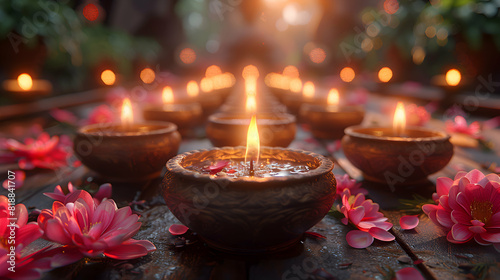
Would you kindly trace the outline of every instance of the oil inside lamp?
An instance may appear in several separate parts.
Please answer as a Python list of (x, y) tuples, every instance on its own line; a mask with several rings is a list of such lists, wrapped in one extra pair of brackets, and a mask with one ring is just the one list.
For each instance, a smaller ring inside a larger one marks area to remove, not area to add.
[(329, 92), (328, 96), (327, 97), (327, 105), (328, 103), (327, 109), (332, 112), (338, 111), (339, 99), (339, 92), (336, 88), (332, 88)]
[(260, 140), (256, 121), (256, 117), (257, 116), (253, 115), (250, 122), (247, 134), (247, 142), (245, 156), (245, 162), (250, 161), (250, 176), (254, 176), (254, 165), (256, 168), (258, 163), (260, 152)]
[(305, 83), (303, 87), (303, 97), (309, 99), (310, 99), (314, 98), (315, 92), (315, 87), (313, 83), (309, 81)]
[(31, 89), (33, 85), (33, 82), (31, 76), (28, 74), (24, 73), (20, 75), (19, 75), (17, 79), (17, 80), (19, 86), (22, 90), (27, 91)]
[(199, 92), (199, 88), (197, 83), (195, 82), (197, 81), (189, 81), (187, 84), (186, 88), (188, 96), (192, 98), (196, 98), (198, 96)]
[(404, 105), (402, 102), (398, 102), (397, 105), (394, 116), (393, 123), (393, 130), (396, 136), (403, 136), (405, 135), (406, 123), (406, 118)]

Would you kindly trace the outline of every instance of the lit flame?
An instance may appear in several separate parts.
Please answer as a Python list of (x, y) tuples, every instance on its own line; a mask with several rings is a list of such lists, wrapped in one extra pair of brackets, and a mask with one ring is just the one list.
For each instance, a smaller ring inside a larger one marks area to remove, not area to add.
[(289, 65), (285, 67), (283, 71), (283, 75), (292, 78), (299, 78), (299, 73), (298, 68), (292, 65)]
[(205, 74), (206, 77), (211, 77), (216, 76), (222, 74), (221, 68), (219, 66), (215, 65), (210, 65), (212, 66), (207, 67)]
[(255, 95), (249, 94), (248, 96), (247, 94), (246, 105), (246, 112), (249, 113), (254, 113), (256, 110), (256, 99)]
[(187, 90), (187, 94), (191, 97), (197, 97), (199, 93), (199, 88), (197, 83), (195, 82), (197, 81), (189, 81), (187, 84), (186, 88)]
[(20, 75), (19, 75), (17, 79), (18, 84), (20, 87), (22, 89), (26, 91), (30, 90), (32, 88), (33, 84), (33, 82), (31, 76), (28, 74), (24, 73)]
[(303, 96), (306, 98), (313, 98), (315, 94), (315, 87), (313, 83), (309, 81), (305, 83), (303, 87)]
[(339, 92), (336, 88), (332, 88), (329, 92), (327, 99), (327, 104), (330, 105), (334, 106), (338, 106), (339, 102)]
[(257, 81), (253, 79), (249, 79), (245, 80), (245, 93), (248, 95), (256, 95), (257, 89)]
[(394, 116), (393, 123), (393, 129), (396, 135), (401, 136), (399, 135), (403, 135), (406, 127), (406, 121), (405, 108), (403, 103), (398, 101)]
[(165, 86), (162, 91), (162, 99), (164, 104), (170, 104), (174, 102), (174, 96), (172, 88), (169, 86)]
[(257, 67), (253, 65), (246, 65), (243, 70), (242, 75), (244, 79), (257, 79), (259, 76), (259, 71)]
[(130, 100), (127, 98), (125, 98), (123, 102), (121, 114), (121, 118), (122, 124), (126, 126), (132, 124), (133, 122), (133, 115), (132, 106)]
[(260, 142), (257, 125), (256, 122), (256, 117), (257, 116), (253, 115), (250, 122), (247, 135), (247, 143), (245, 157), (245, 163), (249, 160), (253, 161), (254, 165), (258, 163), (260, 151)]
[(213, 91), (214, 88), (214, 84), (213, 80), (215, 77), (213, 78), (202, 78), (202, 80), (200, 82), (200, 87), (203, 92), (209, 92)]
[(446, 73), (446, 77), (445, 78), (448, 85), (452, 86), (456, 86), (460, 83), (461, 79), (461, 73), (456, 69), (451, 69)]
[(116, 76), (114, 72), (108, 69), (109, 70), (104, 70), (101, 74), (101, 79), (103, 82), (105, 84), (109, 86), (114, 84), (116, 80)]
[(392, 79), (393, 75), (393, 74), (392, 70), (388, 67), (384, 67), (380, 69), (378, 73), (378, 77), (380, 81), (385, 83), (390, 81)]
[(301, 92), (302, 88), (302, 82), (300, 78), (295, 78), (291, 80), (290, 83), (289, 87), (291, 92), (297, 93)]

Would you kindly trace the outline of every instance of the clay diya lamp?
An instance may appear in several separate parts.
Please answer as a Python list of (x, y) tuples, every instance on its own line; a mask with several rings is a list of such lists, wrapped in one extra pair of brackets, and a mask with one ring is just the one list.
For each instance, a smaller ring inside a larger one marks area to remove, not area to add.
[(167, 122), (152, 121), (140, 123), (133, 123), (131, 105), (129, 100), (125, 99), (122, 111), (122, 123), (96, 124), (85, 126), (79, 129), (74, 140), (74, 150), (76, 155), (85, 166), (112, 181), (140, 181), (158, 177), (163, 169), (164, 163), (177, 154), (181, 139), (175, 124)]
[[(232, 146), (238, 146), (243, 145), (246, 141), (246, 131), (250, 122), (250, 115), (246, 113), (233, 113), (221, 112), (209, 116), (206, 128), (206, 134), (212, 144), (217, 147)], [(257, 120), (261, 133), (261, 142), (264, 146), (277, 147), (287, 147), (295, 139), (296, 129), (296, 119), (293, 115), (285, 113), (257, 113)]]
[(189, 134), (196, 125), (200, 123), (202, 112), (202, 108), (199, 103), (176, 103), (174, 99), (175, 99), (172, 89), (168, 86), (163, 88), (162, 95), (163, 105), (151, 105), (143, 107), (143, 116), (145, 120), (152, 121), (164, 121), (174, 123), (178, 128), (178, 130), (183, 137)]
[(446, 166), (453, 156), (453, 146), (450, 142), (450, 136), (443, 132), (419, 127), (405, 128), (404, 106), (399, 102), (394, 119), (394, 127), (365, 127), (355, 126), (345, 129), (345, 135), (342, 140), (342, 148), (347, 159), (356, 167), (362, 171), (365, 179), (385, 184), (390, 187), (406, 185), (415, 185), (427, 180), (427, 176), (440, 170)]
[(167, 170), (162, 183), (162, 193), (167, 205), (173, 214), (210, 246), (215, 249), (238, 254), (259, 254), (279, 251), (297, 244), (307, 230), (321, 220), (329, 211), (335, 198), (336, 182), (332, 172), (333, 164), (330, 160), (320, 155), (304, 151), (280, 148), (259, 147), (258, 135), (254, 117), (249, 128), (247, 147), (233, 147), (215, 148), (208, 150), (196, 150), (179, 155), (168, 161)]
[(317, 96), (315, 87), (312, 82), (306, 82), (302, 90), (302, 95), (300, 94), (290, 92), (282, 98), (282, 102), (287, 108), (289, 112), (295, 115), (299, 115), (300, 109), (303, 104), (322, 104), (324, 100)]
[(50, 82), (46, 80), (42, 80), (38, 79), (33, 80), (29, 74), (23, 73), (18, 76), (17, 80), (5, 80), (2, 85), (4, 91), (12, 95), (16, 99), (20, 101), (32, 101), (42, 97), (49, 96), (52, 90), (52, 86)]
[(322, 139), (341, 139), (344, 135), (345, 128), (359, 124), (363, 121), (365, 112), (361, 106), (339, 106), (339, 94), (337, 89), (331, 89), (328, 95), (326, 105), (322, 104), (303, 104), (300, 111), (301, 120), (310, 125), (313, 136)]

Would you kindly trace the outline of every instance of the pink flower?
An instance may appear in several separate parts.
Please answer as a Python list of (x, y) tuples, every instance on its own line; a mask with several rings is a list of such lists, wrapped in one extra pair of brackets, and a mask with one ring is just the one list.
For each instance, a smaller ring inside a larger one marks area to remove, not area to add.
[(55, 169), (67, 166), (67, 160), (72, 154), (71, 141), (68, 137), (64, 135), (60, 137), (56, 136), (51, 137), (46, 133), (41, 133), (37, 139), (29, 138), (25, 139), (24, 144), (14, 139), (6, 139), (0, 146), (5, 150), (0, 152), (0, 163), (13, 162), (17, 161), (20, 168), (24, 170), (28, 170), (36, 168)]
[(448, 120), (446, 122), (446, 131), (450, 133), (460, 133), (472, 136), (476, 138), (479, 138), (480, 129), (480, 125), (477, 121), (472, 123), (468, 126), (467, 122), (464, 117), (460, 116), (455, 116), (454, 121)]
[[(56, 186), (53, 193), (44, 193), (44, 195), (62, 203), (67, 203), (67, 200), (76, 190), (71, 182), (69, 182), (67, 187), (69, 192), (65, 195), (60, 185)], [(103, 199), (107, 198), (111, 198), (112, 192), (112, 188), (111, 184), (107, 183), (105, 184), (100, 185), (98, 191), (94, 194), (93, 198), (96, 205), (100, 204)]]
[(342, 195), (346, 189), (349, 189), (350, 193), (350, 194), (355, 195), (360, 194), (367, 195), (368, 191), (365, 189), (360, 187), (362, 183), (357, 183), (355, 179), (351, 179), (347, 174), (342, 175), (344, 176), (335, 176), (337, 181), (337, 188), (336, 192), (337, 198), (341, 198)]
[[(371, 200), (370, 199), (366, 200), (364, 194), (359, 193), (355, 196), (351, 194), (349, 189), (345, 189), (342, 195), (342, 206), (339, 211), (343, 213), (345, 217), (341, 220), (346, 226), (349, 222), (365, 233), (358, 232), (359, 231), (350, 232), (346, 237), (348, 244), (356, 248), (365, 248), (372, 244), (374, 238), (383, 241), (391, 241), (395, 239), (395, 237), (387, 231), (392, 227), (391, 223), (387, 222), (387, 218), (379, 211), (379, 205)], [(372, 240), (365, 234), (366, 233), (373, 237)]]
[(108, 105), (100, 105), (91, 111), (88, 118), (84, 123), (85, 125), (101, 123), (109, 123), (114, 122), (115, 115), (111, 109)]
[(406, 107), (407, 125), (412, 126), (422, 126), (426, 124), (430, 119), (430, 115), (426, 108), (422, 106), (418, 106), (415, 104), (410, 104)]
[(56, 108), (57, 109), (53, 109), (49, 112), (52, 117), (57, 121), (59, 122), (66, 123), (73, 125), (76, 125), (78, 121), (78, 119), (73, 113), (69, 111)]
[(44, 209), (38, 218), (38, 223), (44, 231), (44, 238), (67, 246), (67, 249), (79, 253), (80, 257), (86, 256), (91, 257), (105, 256), (116, 259), (132, 259), (144, 256), (156, 249), (152, 243), (146, 240), (135, 240), (131, 238), (139, 231), (141, 224), (138, 216), (132, 213), (130, 206), (118, 209), (113, 199), (104, 199), (98, 206), (87, 191), (79, 190), (73, 192), (65, 199), (65, 203), (58, 201), (53, 202), (52, 210)]
[[(0, 196), (0, 270), (0, 278), (7, 277), (11, 278), (14, 277), (19, 278), (23, 277), (35, 279), (40, 277), (41, 269), (41, 263), (39, 258), (34, 258), (36, 254), (28, 255), (23, 254), (24, 249), (31, 243), (42, 236), (42, 231), (36, 223), (27, 223), (28, 219), (28, 213), (26, 207), (22, 204), (16, 204), (14, 210), (10, 210), (8, 198), (4, 196)], [(15, 273), (9, 270), (10, 265), (9, 261), (15, 262)], [(13, 221), (16, 226), (14, 227), (10, 226)], [(11, 251), (11, 246), (15, 247), (15, 251)], [(18, 220), (11, 220), (8, 218), (15, 218)]]
[(454, 182), (450, 179), (441, 179), (440, 190), (438, 188), (439, 205), (427, 204), (422, 207), (423, 210), (435, 224), (439, 225), (449, 230), (447, 237), (448, 241), (455, 243), (464, 243), (473, 239), (478, 243), (482, 245), (487, 245), (494, 244), (496, 249), (500, 249), (500, 177), (495, 174), (490, 174), (486, 176), (478, 170), (473, 170), (468, 173), (462, 172), (457, 173)]

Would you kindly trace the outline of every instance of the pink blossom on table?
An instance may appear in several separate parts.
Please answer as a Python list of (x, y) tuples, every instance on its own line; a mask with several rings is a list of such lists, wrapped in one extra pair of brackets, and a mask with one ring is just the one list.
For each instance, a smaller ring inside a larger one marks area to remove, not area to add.
[[(27, 223), (28, 219), (28, 212), (26, 208), (23, 204), (16, 204), (13, 211), (9, 209), (10, 205), (7, 197), (0, 195), (0, 237), (2, 241), (0, 243), (0, 278), (15, 278), (38, 279), (43, 271), (52, 268), (50, 261), (48, 262), (41, 253), (45, 252), (46, 248), (33, 254), (28, 255), (24, 254), (25, 248), (35, 240), (42, 236), (43, 232), (36, 223)], [(11, 252), (10, 247), (13, 246), (8, 240), (15, 240), (15, 249), (13, 253), (15, 258), (15, 272), (7, 270), (12, 266), (7, 262), (11, 260), (9, 255)], [(15, 218), (16, 227), (10, 227), (12, 221), (8, 218)], [(11, 236), (11, 230), (15, 230), (15, 239), (9, 239)]]
[[(37, 139), (31, 138), (25, 138), (24, 143), (13, 139), (6, 139), (1, 146), (4, 148), (0, 153), (0, 163), (12, 163), (17, 162), (20, 168), (24, 170), (30, 170), (35, 168), (54, 169), (65, 167), (68, 165), (68, 159), (72, 154), (72, 143), (68, 136), (64, 135), (60, 136), (51, 136), (44, 132), (39, 135)], [(73, 164), (75, 165), (79, 165), (79, 160)]]
[[(56, 186), (53, 193), (44, 193), (44, 195), (57, 201), (64, 203), (68, 203), (68, 199), (70, 199), (72, 193), (73, 193), (77, 190), (70, 181), (67, 186), (68, 190), (67, 194), (64, 193), (60, 185)], [(107, 199), (111, 198), (112, 192), (112, 188), (111, 184), (107, 183), (99, 186), (98, 191), (94, 194), (93, 198), (96, 205), (100, 204), (105, 198)]]
[(445, 123), (446, 127), (446, 131), (450, 133), (460, 133), (468, 135), (477, 138), (479, 138), (480, 130), (480, 126), (479, 122), (475, 121), (469, 125), (468, 124), (464, 117), (460, 116), (456, 116), (453, 121), (448, 119)]
[(406, 215), (401, 217), (399, 223), (400, 223), (400, 227), (404, 230), (409, 230), (413, 229), (418, 226), (419, 222), (419, 220), (418, 215)]
[[(340, 221), (346, 225), (350, 223), (356, 227), (361, 231), (366, 232), (376, 239), (383, 241), (393, 241), (395, 238), (388, 230), (393, 227), (391, 223), (387, 222), (388, 219), (379, 211), (379, 205), (371, 200), (365, 198), (364, 194), (359, 193), (355, 196), (351, 194), (349, 189), (345, 189), (342, 195), (342, 207), (338, 206), (340, 212), (344, 214), (344, 218)], [(356, 248), (365, 248), (371, 244), (359, 233), (355, 232), (345, 237), (350, 245)]]
[(100, 105), (93, 109), (89, 114), (88, 118), (84, 121), (83, 120), (83, 125), (97, 124), (100, 123), (111, 123), (115, 121), (115, 114), (111, 108), (107, 105)]
[(410, 104), (405, 107), (407, 119), (407, 125), (412, 126), (424, 126), (430, 119), (430, 114), (426, 109), (426, 108), (422, 106), (418, 106), (415, 104)]
[(425, 279), (422, 275), (416, 268), (412, 267), (406, 267), (397, 271), (395, 277), (396, 280), (425, 280)]
[(66, 123), (73, 125), (76, 125), (78, 122), (78, 118), (71, 112), (67, 110), (64, 110), (56, 108), (54, 109), (53, 109), (49, 112), (52, 117), (57, 121), (59, 122)]
[(422, 207), (423, 210), (434, 223), (448, 230), (447, 238), (449, 242), (456, 243), (464, 243), (473, 239), (478, 243), (482, 245), (489, 245), (493, 244), (496, 248), (500, 247), (500, 177), (496, 174), (491, 174), (485, 175), (478, 170), (473, 170), (467, 173), (463, 172), (458, 172), (454, 180), (448, 179), (441, 182), (441, 193), (445, 192), (447, 188), (449, 193), (439, 196), (439, 205), (427, 204)]
[(12, 188), (17, 189), (22, 187), (24, 183), (26, 176), (25, 172), (21, 170), (17, 170), (12, 172), (16, 175), (15, 176), (14, 180), (11, 180), (7, 179), (3, 181), (2, 186), (5, 189), (9, 189), (9, 187)]
[(355, 195), (360, 194), (367, 195), (369, 191), (365, 190), (367, 189), (361, 188), (361, 183), (357, 182), (356, 181), (355, 179), (351, 179), (348, 174), (345, 174), (341, 176), (337, 175), (335, 176), (337, 183), (336, 198), (341, 198), (343, 193), (347, 189), (349, 189), (351, 195)]
[(182, 235), (186, 233), (189, 229), (187, 226), (180, 224), (172, 224), (169, 228), (169, 232), (173, 235)]
[(111, 258), (123, 260), (141, 257), (157, 249), (149, 240), (135, 240), (131, 238), (139, 231), (141, 224), (138, 215), (133, 214), (129, 206), (118, 209), (113, 199), (104, 199), (100, 204), (96, 204), (94, 200), (88, 192), (81, 190), (77, 190), (70, 194), (63, 203), (59, 201), (54, 202), (51, 210), (45, 208), (38, 218), (38, 223), (44, 232), (43, 238), (64, 245), (78, 257), (97, 257), (106, 256)]

